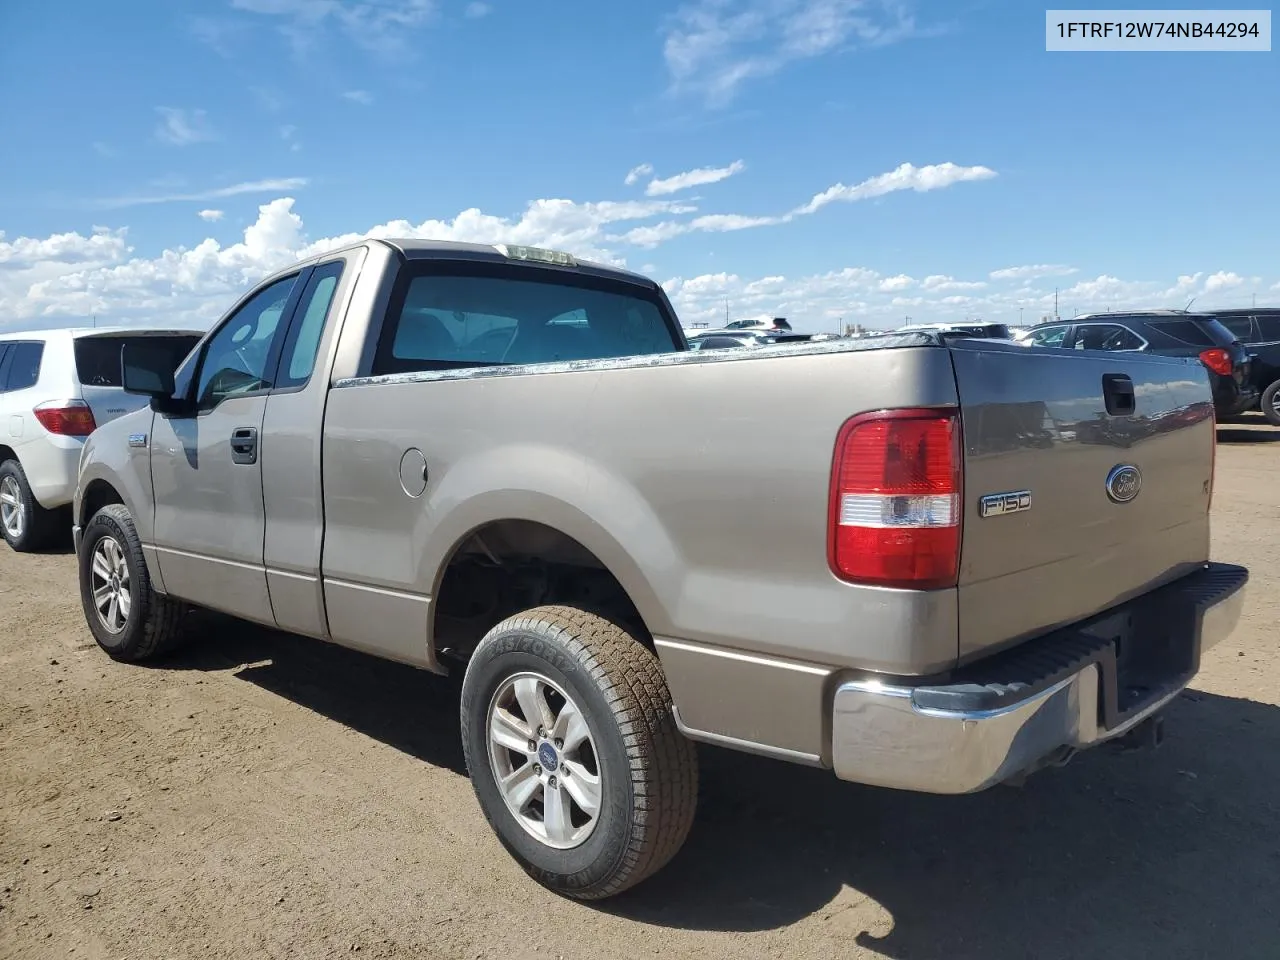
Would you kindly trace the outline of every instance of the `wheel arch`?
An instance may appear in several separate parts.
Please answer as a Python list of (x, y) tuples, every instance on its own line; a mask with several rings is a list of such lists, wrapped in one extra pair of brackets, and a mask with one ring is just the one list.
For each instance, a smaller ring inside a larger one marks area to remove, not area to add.
[(597, 527), (599, 538), (564, 529), (568, 524), (555, 524), (522, 516), (506, 516), (477, 523), (455, 538), (440, 562), (433, 587), (429, 642), (433, 661), (460, 643), (464, 654), (487, 630), (525, 605), (563, 604), (588, 609), (631, 627), (638, 640), (652, 650), (654, 619), (662, 619), (652, 587), (637, 569), (621, 569), (604, 558), (619, 556), (620, 545)]
[(110, 504), (128, 505), (124, 498), (111, 482), (102, 478), (95, 478), (86, 485), (79, 499), (79, 506), (76, 517), (76, 523), (82, 530), (99, 510)]

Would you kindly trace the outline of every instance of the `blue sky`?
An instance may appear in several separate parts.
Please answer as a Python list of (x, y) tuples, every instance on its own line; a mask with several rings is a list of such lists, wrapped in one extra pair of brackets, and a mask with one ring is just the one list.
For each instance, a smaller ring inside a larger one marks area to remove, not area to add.
[(93, 314), (128, 323), (180, 316), (209, 322), (255, 277), (336, 237), (375, 232), (547, 243), (625, 263), (665, 281), (686, 322), (721, 315), (790, 315), (801, 328), (833, 328), (841, 317), (875, 325), (976, 315), (1009, 320), (1043, 314), (1059, 286), (1063, 312), (1112, 306), (1280, 302), (1275, 256), (1280, 184), (1273, 172), (1280, 73), (1275, 53), (1046, 54), (1043, 6), (1008, 0), (700, 0), (623, 4), (445, 0), (135, 0), (117, 5), (75, 0), (54, 17), (37, 5), (8, 4), (0, 15), (0, 78), (11, 92), (0, 104), (0, 325), (65, 322)]

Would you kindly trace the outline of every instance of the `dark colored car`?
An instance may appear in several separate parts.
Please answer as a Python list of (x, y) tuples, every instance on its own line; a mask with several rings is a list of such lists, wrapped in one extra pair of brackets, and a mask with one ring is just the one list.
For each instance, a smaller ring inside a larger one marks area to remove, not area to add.
[(1232, 332), (1251, 354), (1252, 381), (1260, 392), (1259, 407), (1263, 415), (1271, 425), (1280, 426), (1280, 307), (1207, 311)]
[(1069, 321), (1037, 325), (1021, 342), (1029, 346), (1126, 352), (1142, 351), (1164, 356), (1197, 357), (1208, 370), (1217, 413), (1220, 417), (1236, 415), (1257, 407), (1260, 392), (1253, 379), (1250, 352), (1227, 327), (1210, 314), (1167, 310), (1153, 310), (1082, 315)]

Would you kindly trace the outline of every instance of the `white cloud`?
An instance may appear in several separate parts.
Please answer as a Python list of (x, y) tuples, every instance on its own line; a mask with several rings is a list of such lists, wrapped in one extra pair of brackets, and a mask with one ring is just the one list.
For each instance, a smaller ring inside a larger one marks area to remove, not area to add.
[(892, 171), (870, 178), (850, 187), (839, 183), (816, 195), (806, 204), (792, 211), (797, 214), (810, 214), (833, 202), (849, 202), (865, 200), (904, 190), (923, 192), (949, 187), (957, 183), (990, 179), (997, 175), (995, 171), (985, 166), (962, 166), (948, 162), (918, 167), (905, 162)]
[(690, 221), (670, 221), (636, 228), (616, 239), (642, 247), (653, 247), (681, 235), (696, 232), (724, 232), (789, 223), (799, 217), (812, 215), (832, 202), (853, 202), (882, 196), (896, 191), (911, 190), (922, 192), (945, 188), (964, 181), (987, 179), (996, 176), (995, 172), (985, 167), (964, 167), (949, 162), (917, 168), (909, 163), (904, 163), (894, 170), (868, 179), (852, 187), (839, 183), (814, 196), (809, 202), (781, 215), (750, 216), (737, 214), (713, 214), (700, 216)]
[(197, 215), (207, 222), (216, 222), (224, 219), (224, 211), (217, 209), (206, 209), (198, 211)]
[(699, 91), (710, 104), (723, 104), (731, 100), (746, 81), (772, 75), (791, 63), (841, 51), (850, 47), (883, 45), (913, 35), (916, 26), (904, 0), (694, 0), (681, 6), (667, 22), (663, 54), (674, 89)]
[[(1033, 323), (1053, 313), (1054, 288), (1007, 284), (974, 284), (970, 292), (950, 292), (948, 274), (934, 274), (914, 287), (914, 296), (902, 292), (913, 287), (907, 274), (885, 275), (862, 266), (798, 277), (771, 276), (754, 280), (729, 272), (671, 278), (663, 283), (684, 324), (723, 324), (726, 299), (733, 319), (787, 316), (798, 331), (834, 330), (836, 319), (881, 328), (900, 325), (908, 313), (917, 322), (974, 318)], [(1185, 299), (1201, 293), (1211, 300), (1205, 273), (1180, 276), (1175, 282), (1123, 280), (1108, 273), (1060, 292), (1060, 310), (1064, 317), (1083, 312), (1184, 306)], [(1238, 305), (1248, 305), (1248, 295), (1237, 299)], [(1221, 299), (1215, 305), (1230, 305)]]
[(477, 19), (482, 18), (488, 15), (492, 12), (492, 8), (489, 3), (481, 2), (470, 2), (465, 9), (465, 17), (472, 19)]
[(379, 57), (397, 57), (412, 52), (411, 32), (429, 22), (436, 13), (436, 0), (231, 0), (231, 7), (278, 20), (280, 33), (287, 39), (296, 55), (307, 55), (323, 40), (328, 30), (333, 29), (367, 51)]
[(643, 163), (632, 168), (627, 174), (624, 180), (625, 185), (629, 186), (634, 184), (643, 177), (652, 175), (654, 171), (652, 164), (648, 163)]
[(185, 146), (200, 142), (212, 141), (216, 138), (208, 123), (206, 111), (202, 109), (191, 110), (162, 106), (155, 109), (162, 118), (155, 131), (156, 137), (162, 141), (177, 146)]
[(930, 275), (925, 278), (921, 285), (924, 290), (938, 292), (947, 291), (978, 290), (986, 287), (986, 283), (981, 281), (960, 281), (949, 275)]
[(269, 193), (298, 190), (304, 188), (308, 182), (306, 178), (292, 177), (243, 182), (223, 187), (209, 189), (192, 193), (170, 193), (137, 195), (106, 199), (99, 202), (102, 207), (113, 208), (186, 201), (195, 202), (213, 200), (254, 193)]
[[(0, 315), (6, 323), (48, 325), (97, 316), (116, 322), (210, 322), (250, 284), (287, 263), (367, 237), (414, 237), (487, 243), (514, 242), (563, 249), (585, 257), (622, 264), (624, 253), (658, 244), (682, 233), (739, 230), (787, 219), (701, 212), (695, 203), (671, 199), (578, 202), (566, 199), (537, 199), (512, 216), (496, 215), (471, 207), (449, 218), (390, 221), (336, 236), (309, 237), (293, 196), (279, 196), (259, 206), (257, 217), (236, 242), (225, 244), (213, 238), (167, 249), (154, 256), (135, 256), (125, 230), (94, 227), (86, 233), (65, 232), (42, 238), (0, 236)], [(1017, 272), (988, 281), (962, 281), (944, 270), (924, 271), (916, 258), (905, 270), (880, 270), (858, 265), (797, 277), (774, 272), (756, 277), (729, 268), (696, 276), (670, 276), (663, 282), (685, 323), (722, 323), (727, 298), (732, 318), (786, 316), (801, 330), (835, 330), (840, 319), (880, 327), (899, 324), (907, 314), (917, 321), (972, 318), (1034, 321), (1054, 310), (1053, 279), (1026, 280)], [(1060, 292), (1062, 315), (1088, 310), (1180, 306), (1197, 296), (1199, 306), (1249, 304), (1248, 290), (1273, 282), (1226, 270), (1183, 274), (1173, 279), (1131, 280), (1106, 271)], [(212, 207), (197, 214), (213, 223), (220, 211)], [(229, 196), (250, 184), (218, 188)], [(655, 276), (653, 263), (644, 272)]]
[(349, 101), (363, 105), (370, 105), (373, 101), (373, 97), (368, 91), (358, 89), (346, 91), (341, 96)]
[(20, 236), (11, 241), (5, 241), (5, 231), (0, 231), (0, 269), (16, 269), (48, 263), (74, 265), (113, 262), (124, 256), (131, 249), (126, 243), (126, 229), (111, 230), (105, 227), (94, 227), (89, 237), (73, 232), (55, 234), (41, 239)]
[(261, 205), (256, 221), (246, 229), (241, 241), (225, 246), (209, 237), (192, 247), (169, 248), (154, 258), (130, 258), (123, 231), (95, 230), (91, 236), (60, 234), (44, 239), (21, 238), (0, 244), (0, 276), (0, 316), (7, 321), (51, 323), (97, 315), (128, 321), (164, 320), (190, 322), (211, 322), (244, 288), (280, 266), (367, 237), (414, 237), (487, 243), (510, 242), (565, 249), (584, 257), (617, 261), (617, 256), (601, 245), (608, 225), (666, 215), (690, 214), (695, 208), (670, 200), (609, 201), (581, 203), (559, 198), (533, 201), (517, 219), (491, 215), (470, 207), (449, 220), (429, 219), (416, 224), (401, 219), (358, 232), (309, 241), (292, 197), (282, 197)]
[(1233, 272), (1218, 271), (1208, 278), (1205, 283), (1205, 289), (1208, 293), (1235, 288), (1241, 286), (1246, 282), (1245, 278)]
[(998, 269), (991, 272), (988, 277), (993, 280), (1034, 280), (1047, 277), (1072, 275), (1077, 272), (1076, 268), (1067, 265), (1057, 264), (1035, 264)]
[(661, 196), (698, 186), (713, 184), (724, 180), (744, 170), (746, 164), (741, 160), (736, 160), (724, 167), (703, 167), (676, 174), (668, 178), (651, 180), (646, 189), (647, 196)]

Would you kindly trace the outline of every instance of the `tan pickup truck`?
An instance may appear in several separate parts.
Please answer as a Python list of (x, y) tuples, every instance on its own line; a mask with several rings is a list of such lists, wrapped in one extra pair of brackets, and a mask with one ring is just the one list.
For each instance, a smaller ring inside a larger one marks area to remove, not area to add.
[(122, 350), (122, 382), (151, 403), (98, 429), (85, 444), (73, 510), (86, 622), (104, 651), (121, 662), (148, 659), (180, 636), (186, 611), (200, 606), (443, 673), (461, 671), (464, 751), (478, 802), (505, 848), (543, 885), (581, 899), (612, 896), (654, 873), (682, 847), (695, 813), (698, 741), (830, 769), (843, 780), (916, 791), (966, 794), (1021, 775), (1103, 741), (1157, 734), (1158, 713), (1195, 675), (1203, 652), (1236, 626), (1248, 571), (1208, 560), (1215, 428), (1208, 378), (1199, 362), (912, 333), (746, 350), (690, 351), (662, 287), (645, 277), (536, 248), (370, 239), (279, 271), (246, 294), (178, 367), (139, 344)]

